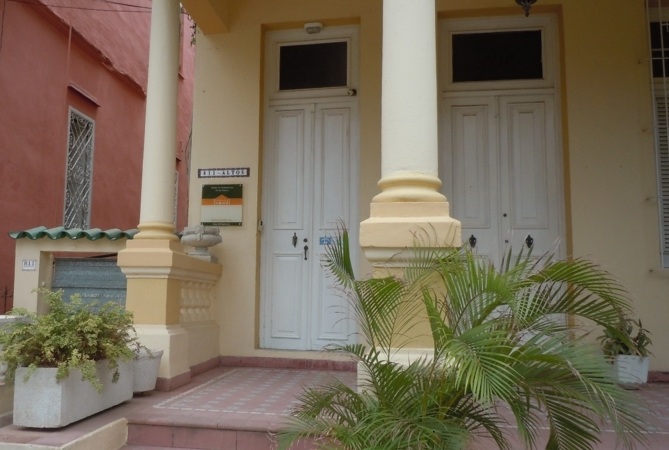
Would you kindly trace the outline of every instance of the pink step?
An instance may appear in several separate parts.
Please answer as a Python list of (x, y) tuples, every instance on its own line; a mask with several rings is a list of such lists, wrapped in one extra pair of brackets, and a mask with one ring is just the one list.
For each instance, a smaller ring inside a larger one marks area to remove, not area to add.
[[(160, 449), (169, 449), (173, 450), (182, 449), (223, 450), (269, 450), (277, 447), (267, 432), (177, 426), (136, 424), (128, 423), (128, 445), (124, 448), (153, 450)], [(293, 450), (310, 450), (316, 447), (307, 443), (303, 443), (293, 447)]]

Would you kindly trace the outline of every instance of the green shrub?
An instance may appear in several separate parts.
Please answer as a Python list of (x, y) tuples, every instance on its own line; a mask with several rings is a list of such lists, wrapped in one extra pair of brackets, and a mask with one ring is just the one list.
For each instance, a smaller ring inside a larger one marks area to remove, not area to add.
[(12, 323), (0, 331), (0, 361), (7, 364), (7, 379), (13, 382), (17, 367), (29, 367), (26, 381), (37, 368), (57, 368), (57, 380), (61, 380), (68, 376), (71, 370), (80, 369), (83, 380), (89, 381), (99, 392), (103, 388), (96, 371), (96, 361), (105, 359), (109, 361), (110, 370), (114, 370), (113, 381), (119, 380), (118, 361), (131, 360), (135, 354), (131, 346), (137, 345), (137, 338), (133, 324), (133, 315), (116, 302), (109, 302), (101, 305), (82, 302), (78, 295), (73, 295), (69, 302), (64, 301), (62, 291), (39, 290), (39, 293), (47, 297), (49, 312), (43, 315), (37, 315), (24, 309), (15, 309), (9, 314), (25, 318), (24, 321)]

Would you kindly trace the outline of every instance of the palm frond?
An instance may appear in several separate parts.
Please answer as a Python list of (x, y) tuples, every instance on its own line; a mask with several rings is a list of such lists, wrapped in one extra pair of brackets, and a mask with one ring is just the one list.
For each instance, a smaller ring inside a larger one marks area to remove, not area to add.
[[(644, 442), (644, 410), (629, 393), (615, 384), (611, 368), (600, 353), (592, 349), (572, 327), (566, 317), (588, 321), (609, 330), (632, 310), (625, 290), (611, 275), (592, 262), (583, 259), (561, 260), (548, 253), (534, 257), (531, 252), (507, 253), (499, 269), (465, 249), (442, 249), (418, 246), (408, 251), (413, 257), (404, 275), (357, 280), (352, 269), (347, 231), (345, 227), (327, 249), (325, 266), (349, 297), (365, 343), (334, 347), (334, 351), (348, 354), (358, 363), (360, 384), (356, 389), (339, 382), (304, 391), (289, 427), (279, 435), (285, 448), (297, 439), (310, 438), (322, 448), (412, 450), (466, 449), (473, 439), (492, 439), (500, 449), (512, 449), (509, 425), (515, 425), (518, 437), (527, 448), (538, 447), (541, 427), (548, 427), (547, 449), (565, 450), (590, 449), (599, 441), (602, 421), (615, 430), (626, 449)], [(393, 354), (407, 344), (418, 320), (426, 320), (434, 350), (406, 364), (395, 363)]]

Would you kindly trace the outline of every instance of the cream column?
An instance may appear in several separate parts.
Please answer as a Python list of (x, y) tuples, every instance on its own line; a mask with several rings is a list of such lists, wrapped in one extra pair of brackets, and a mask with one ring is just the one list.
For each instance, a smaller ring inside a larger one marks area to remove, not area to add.
[(371, 217), (361, 223), (360, 242), (366, 257), (376, 266), (387, 264), (392, 256), (414, 245), (417, 236), (421, 235), (424, 245), (444, 247), (461, 245), (460, 223), (449, 216), (448, 201), (438, 190), (441, 185), (438, 175), (438, 156), (436, 32), (435, 0), (383, 0), (382, 126), (382, 177), (378, 184), (382, 191), (371, 202)]
[(157, 0), (152, 2), (149, 62), (142, 178), (142, 184), (139, 232), (118, 255), (118, 264), (127, 278), (126, 308), (133, 312), (136, 329), (141, 343), (152, 349), (164, 351), (159, 372), (158, 389), (168, 390), (188, 382), (190, 378), (189, 347), (189, 335), (180, 322), (183, 271), (188, 269), (190, 263), (176, 235), (173, 221), (178, 85), (178, 71), (180, 44), (180, 0)]
[(173, 221), (176, 147), (178, 80), (180, 41), (180, 4), (178, 0), (162, 0), (152, 2), (149, 62), (142, 178), (141, 203), (139, 233), (134, 239), (160, 239), (177, 240)]

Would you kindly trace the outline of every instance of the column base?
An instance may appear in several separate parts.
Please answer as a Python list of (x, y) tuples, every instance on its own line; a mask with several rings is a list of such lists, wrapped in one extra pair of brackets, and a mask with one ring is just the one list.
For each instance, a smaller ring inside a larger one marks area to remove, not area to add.
[(175, 232), (175, 228), (173, 224), (158, 222), (146, 222), (138, 224), (139, 233), (133, 239), (159, 239), (173, 241), (178, 241), (179, 239)]
[(191, 377), (189, 358), (189, 339), (188, 332), (180, 325), (141, 325), (134, 325), (139, 338), (140, 343), (151, 350), (163, 350), (163, 354), (158, 375), (157, 390), (172, 390), (189, 382)]
[(438, 191), (442, 184), (438, 177), (432, 176), (417, 172), (399, 172), (382, 178), (378, 184), (382, 191), (374, 197), (372, 204), (383, 203), (398, 203), (402, 202), (411, 203), (446, 203), (446, 197)]
[(437, 248), (458, 247), (462, 246), (461, 235), (461, 223), (449, 216), (449, 206), (447, 202), (392, 202), (388, 203), (371, 203), (371, 217), (360, 224), (360, 244), (366, 257), (373, 266), (399, 266), (406, 265), (407, 260), (411, 258), (411, 249), (415, 247), (428, 248)]

